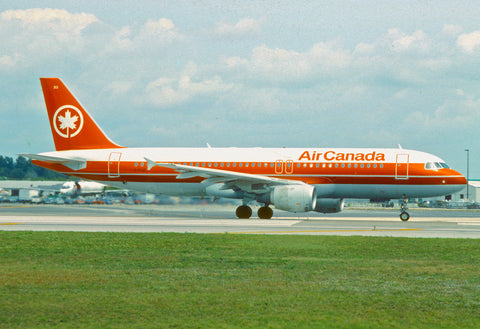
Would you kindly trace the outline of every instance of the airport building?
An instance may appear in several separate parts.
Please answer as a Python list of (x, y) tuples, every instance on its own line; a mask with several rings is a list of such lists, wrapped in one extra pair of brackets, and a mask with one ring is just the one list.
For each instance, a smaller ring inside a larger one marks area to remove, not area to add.
[(466, 187), (462, 190), (452, 195), (452, 197), (451, 201), (459, 202), (480, 203), (480, 180), (469, 180), (468, 184), (468, 188)]

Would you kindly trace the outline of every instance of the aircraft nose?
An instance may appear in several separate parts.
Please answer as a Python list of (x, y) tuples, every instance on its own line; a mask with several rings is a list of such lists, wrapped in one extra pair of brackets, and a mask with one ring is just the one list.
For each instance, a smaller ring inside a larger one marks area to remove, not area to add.
[(452, 175), (456, 177), (453, 177), (454, 182), (452, 182), (453, 184), (466, 185), (468, 182), (466, 178), (461, 173), (454, 170), (453, 169), (454, 175)]

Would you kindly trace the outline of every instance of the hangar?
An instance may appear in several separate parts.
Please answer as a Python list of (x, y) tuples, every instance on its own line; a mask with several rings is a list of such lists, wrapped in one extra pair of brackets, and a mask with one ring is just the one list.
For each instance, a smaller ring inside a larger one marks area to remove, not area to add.
[(455, 201), (457, 202), (462, 201), (472, 203), (480, 203), (480, 179), (478, 180), (469, 180), (468, 183), (468, 190), (466, 186), (463, 190), (462, 190), (452, 195), (451, 201)]

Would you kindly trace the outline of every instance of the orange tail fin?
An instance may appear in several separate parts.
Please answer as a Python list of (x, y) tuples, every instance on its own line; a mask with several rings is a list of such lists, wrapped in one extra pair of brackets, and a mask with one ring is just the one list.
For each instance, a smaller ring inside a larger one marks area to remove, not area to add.
[(73, 95), (59, 78), (40, 78), (41, 83), (55, 145), (57, 151), (84, 149), (91, 149), (122, 148), (110, 140), (94, 120)]

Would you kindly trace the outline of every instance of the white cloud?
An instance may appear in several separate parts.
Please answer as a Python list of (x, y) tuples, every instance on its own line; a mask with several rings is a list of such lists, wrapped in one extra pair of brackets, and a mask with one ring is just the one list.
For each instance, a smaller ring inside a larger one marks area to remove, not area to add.
[(105, 91), (109, 92), (113, 95), (116, 96), (128, 93), (132, 88), (134, 84), (130, 81), (113, 81), (106, 86), (108, 87), (105, 87)]
[(253, 48), (250, 59), (235, 57), (224, 59), (225, 66), (229, 69), (247, 70), (252, 78), (256, 79), (260, 78), (275, 81), (299, 83), (297, 82), (310, 79), (313, 77), (318, 76), (347, 68), (351, 63), (351, 54), (347, 51), (342, 50), (325, 43), (317, 43), (309, 50), (303, 53), (293, 50), (280, 49), (278, 48), (274, 49), (270, 48), (265, 45)]
[(457, 44), (464, 52), (469, 53), (469, 54), (474, 52), (480, 45), (480, 31), (474, 31), (474, 32), (467, 34), (461, 34), (457, 39)]
[(133, 47), (134, 43), (131, 39), (131, 31), (130, 27), (124, 27), (117, 31), (116, 31), (111, 43), (111, 45), (114, 49), (119, 50), (123, 50), (127, 51)]
[(215, 32), (218, 36), (225, 37), (236, 37), (248, 35), (258, 33), (261, 29), (259, 21), (249, 18), (244, 18), (239, 21), (233, 25), (222, 22), (216, 24)]
[(397, 29), (391, 29), (388, 31), (388, 35), (391, 40), (392, 49), (399, 52), (406, 51), (412, 49), (424, 49), (428, 46), (427, 41), (427, 36), (423, 31), (419, 30), (415, 32), (411, 35), (406, 34)]
[(0, 57), (0, 68), (6, 69), (10, 69), (15, 67), (15, 66), (18, 61), (18, 56), (13, 56), (5, 55)]
[(442, 33), (448, 36), (455, 37), (460, 34), (463, 30), (464, 29), (460, 26), (455, 25), (451, 24), (447, 24), (449, 25), (444, 25), (443, 30), (442, 28)]
[(375, 47), (373, 44), (361, 43), (360, 43), (355, 46), (354, 53), (360, 55), (369, 55), (373, 53), (375, 49)]
[(182, 74), (177, 78), (173, 78), (161, 77), (149, 83), (146, 88), (146, 96), (145, 100), (147, 103), (162, 107), (166, 107), (183, 103), (197, 96), (217, 94), (223, 93), (233, 88), (233, 84), (224, 83), (218, 75), (211, 78), (203, 78), (196, 77), (196, 68), (190, 64)]
[(173, 41), (181, 36), (172, 20), (164, 18), (160, 18), (159, 20), (148, 20), (144, 25), (138, 36), (139, 40), (144, 40), (163, 43), (167, 43)]
[(2, 62), (0, 66), (15, 65), (16, 69), (40, 65), (59, 56), (72, 58), (72, 54), (83, 50), (88, 40), (84, 32), (92, 25), (99, 23), (99, 21), (94, 15), (85, 13), (69, 13), (68, 11), (60, 9), (37, 9), (17, 10), (8, 10), (0, 13), (0, 43), (2, 46)]
[(37, 34), (41, 32), (47, 32), (53, 34), (58, 39), (62, 41), (66, 41), (72, 38), (72, 36), (78, 36), (81, 32), (84, 29), (91, 24), (99, 21), (94, 15), (85, 13), (73, 14), (61, 9), (52, 9), (48, 8), (44, 9), (36, 8), (35, 9), (19, 10), (9, 10), (5, 11), (0, 14), (0, 24), (10, 23), (26, 31), (33, 32)]
[(449, 99), (444, 99), (443, 104), (437, 107), (432, 111), (415, 111), (406, 116), (406, 120), (405, 121), (412, 125), (419, 126), (429, 129), (436, 129), (456, 127), (459, 129), (466, 129), (475, 126), (475, 122), (479, 122), (480, 118), (480, 99), (474, 97), (465, 93), (465, 90), (457, 89), (448, 93), (457, 97)]

